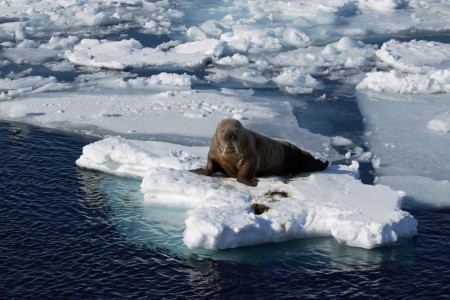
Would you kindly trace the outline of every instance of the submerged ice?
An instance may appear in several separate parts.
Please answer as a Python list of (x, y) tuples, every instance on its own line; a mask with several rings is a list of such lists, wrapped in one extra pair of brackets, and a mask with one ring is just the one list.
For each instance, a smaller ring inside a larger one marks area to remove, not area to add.
[[(268, 0), (213, 2), (206, 7), (202, 1), (150, 1), (139, 0), (95, 1), (5, 0), (0, 2), (0, 118), (74, 131), (101, 137), (122, 135), (119, 139), (106, 139), (85, 147), (78, 165), (118, 175), (142, 178), (141, 190), (147, 203), (189, 208), (183, 242), (190, 248), (226, 248), (312, 236), (331, 236), (348, 245), (369, 248), (391, 243), (416, 233), (416, 221), (401, 207), (450, 207), (450, 170), (445, 162), (448, 156), (450, 124), (450, 108), (447, 95), (450, 89), (450, 46), (444, 41), (413, 40), (414, 35), (440, 35), (449, 31), (450, 4), (445, 1), (362, 0), (273, 2)], [(277, 178), (264, 178), (259, 189), (251, 190), (236, 184), (232, 179), (199, 177), (184, 170), (203, 165), (209, 139), (218, 121), (227, 117), (239, 119), (251, 129), (269, 136), (287, 139), (324, 160), (354, 159), (373, 162), (375, 186), (363, 185), (357, 178), (357, 167), (332, 165), (326, 172), (296, 177), (284, 184)], [(309, 109), (306, 95), (332, 107), (334, 99), (327, 88), (330, 82), (341, 83), (352, 95), (354, 91), (365, 123), (364, 137), (325, 136), (314, 134), (303, 128), (302, 111)], [(141, 142), (136, 139), (167, 141), (174, 143)], [(267, 96), (265, 90), (280, 90)], [(333, 147), (347, 152), (343, 157)], [(185, 148), (179, 144), (203, 146)], [(255, 208), (264, 210), (260, 215)]]

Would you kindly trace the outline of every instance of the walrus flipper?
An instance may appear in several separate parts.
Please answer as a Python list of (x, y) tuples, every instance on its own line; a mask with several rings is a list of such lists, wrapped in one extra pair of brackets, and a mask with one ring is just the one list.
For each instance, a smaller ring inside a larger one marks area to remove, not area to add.
[(313, 159), (308, 159), (305, 165), (305, 171), (308, 172), (322, 171), (326, 169), (328, 167), (329, 163), (328, 161), (324, 162), (318, 159), (312, 158)]
[(214, 173), (219, 172), (225, 174), (225, 172), (221, 166), (215, 161), (214, 160), (209, 158), (207, 162), (206, 168), (201, 168), (190, 170), (188, 171), (201, 175), (210, 176)]
[(247, 163), (242, 164), (239, 169), (236, 177), (237, 181), (246, 185), (255, 187), (258, 183), (258, 179), (255, 176), (256, 170), (255, 165), (257, 164), (253, 163), (245, 162)]
[(204, 168), (197, 168), (199, 169), (195, 169), (189, 170), (190, 172), (201, 175), (204, 175), (209, 176), (206, 173), (206, 169)]

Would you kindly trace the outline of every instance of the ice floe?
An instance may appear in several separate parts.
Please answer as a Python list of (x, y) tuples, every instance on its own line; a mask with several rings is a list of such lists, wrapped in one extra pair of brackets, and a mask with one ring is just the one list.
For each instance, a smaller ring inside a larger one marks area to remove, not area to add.
[(69, 88), (69, 85), (57, 82), (56, 78), (52, 77), (32, 76), (25, 76), (27, 77), (15, 78), (8, 78), (0, 79), (0, 100), (8, 100), (17, 96), (27, 94), (36, 94), (55, 90), (60, 91)]
[(141, 43), (133, 39), (117, 41), (101, 41), (94, 39), (83, 39), (79, 44), (75, 46), (73, 51), (66, 52), (66, 56), (68, 60), (75, 64), (89, 66), (122, 70), (123, 69), (152, 66), (198, 67), (204, 65), (207, 61), (211, 60), (213, 56), (217, 56), (221, 54), (222, 49), (218, 40), (204, 40), (196, 42), (190, 42), (185, 44), (181, 44), (167, 51), (156, 48), (151, 48), (143, 47)]
[(144, 201), (149, 204), (189, 208), (184, 235), (184, 242), (188, 248), (219, 249), (232, 248), (293, 239), (318, 236), (331, 236), (341, 242), (354, 247), (371, 248), (390, 244), (403, 237), (410, 237), (416, 234), (417, 221), (408, 213), (400, 209), (403, 193), (396, 192), (385, 186), (371, 186), (362, 184), (358, 179), (358, 166), (356, 162), (349, 166), (331, 166), (324, 172), (301, 175), (286, 179), (275, 177), (261, 178), (257, 189), (238, 184), (235, 179), (218, 176), (208, 177), (190, 173), (189, 169), (204, 165), (208, 147), (190, 147), (158, 142), (133, 141), (114, 138), (107, 138), (84, 147), (82, 156), (76, 161), (79, 166), (98, 170), (118, 175), (143, 177), (141, 190), (144, 194)]
[(393, 68), (393, 70), (387, 71), (380, 71), (368, 73), (366, 78), (356, 88), (370, 90), (378, 92), (403, 93), (437, 93), (450, 91), (450, 46), (442, 43), (421, 41), (401, 42), (394, 40), (390, 40), (382, 45), (381, 49), (376, 51), (376, 55), (381, 63)]
[(306, 73), (302, 72), (302, 70), (297, 68), (283, 68), (281, 73), (277, 76), (272, 79), (280, 88), (286, 90), (289, 94), (293, 94), (310, 93), (315, 90), (323, 89), (323, 84), (318, 80), (317, 80), (310, 75)]
[(446, 70), (441, 70), (424, 74), (421, 73), (417, 74), (404, 73), (397, 70), (392, 70), (388, 72), (376, 72), (368, 73), (366, 78), (362, 82), (358, 84), (357, 88), (362, 89), (371, 90), (377, 92), (402, 93), (403, 94), (414, 93), (433, 93), (450, 92), (450, 69)]
[[(103, 91), (88, 90), (74, 94), (69, 92), (63, 93), (41, 94), (18, 101), (6, 101), (0, 102), (0, 118), (5, 119), (24, 121), (36, 124), (79, 131), (91, 134), (102, 135), (112, 132), (119, 134), (140, 135), (149, 138), (156, 135), (200, 138), (208, 140), (212, 136), (219, 121), (226, 117), (233, 117), (242, 120), (249, 129), (257, 129), (265, 135), (287, 139), (320, 157), (337, 157), (337, 152), (331, 148), (329, 138), (308, 131), (299, 127), (296, 119), (292, 112), (293, 108), (289, 102), (256, 97), (243, 93), (217, 93), (213, 91), (174, 91), (149, 94), (145, 88), (139, 93), (137, 88), (130, 95), (130, 89), (115, 89), (107, 93)], [(18, 117), (16, 107), (28, 107), (23, 115)]]
[(293, 67), (291, 66), (302, 67), (314, 74), (321, 73), (320, 69), (325, 68), (334, 69), (334, 71), (355, 68), (363, 68), (372, 63), (370, 63), (373, 59), (375, 49), (373, 45), (367, 45), (347, 37), (343, 37), (337, 42), (329, 44), (323, 47), (313, 46), (280, 53), (268, 59), (271, 64), (278, 67)]
[(448, 70), (450, 67), (450, 45), (436, 42), (422, 41), (418, 41), (414, 40), (409, 42), (402, 42), (395, 40), (390, 40), (382, 45), (380, 49), (376, 51), (377, 57), (383, 62), (391, 66), (397, 70), (410, 73), (427, 73), (431, 71), (442, 70)]
[(358, 103), (366, 121), (367, 138), (372, 153), (379, 158), (379, 168), (376, 173), (378, 177), (377, 182), (388, 185), (395, 189), (405, 191), (407, 196), (404, 203), (405, 207), (444, 207), (450, 205), (450, 186), (448, 182), (450, 171), (450, 165), (443, 162), (447, 159), (450, 146), (450, 135), (445, 132), (446, 112), (450, 112), (450, 104), (447, 94), (433, 95), (405, 95), (358, 92)]

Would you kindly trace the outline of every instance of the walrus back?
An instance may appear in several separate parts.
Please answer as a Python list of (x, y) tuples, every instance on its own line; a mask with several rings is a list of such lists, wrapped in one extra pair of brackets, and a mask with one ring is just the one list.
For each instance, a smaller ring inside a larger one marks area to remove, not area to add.
[(305, 172), (309, 172), (322, 171), (328, 167), (328, 161), (324, 162), (315, 158), (309, 153), (301, 149), (289, 142), (285, 140), (273, 138), (273, 139), (263, 136), (260, 136), (271, 146), (266, 148), (270, 151), (267, 155), (267, 159), (270, 163), (265, 165), (261, 162), (262, 166), (260, 172), (263, 175), (278, 175), (295, 174)]
[(288, 145), (281, 143), (277, 140), (262, 135), (258, 133), (252, 132), (254, 136), (255, 144), (255, 148), (257, 152), (258, 160), (258, 168), (255, 176), (276, 175), (281, 175), (285, 174), (289, 172), (288, 168), (286, 164), (286, 159), (288, 158), (286, 154), (289, 149)]

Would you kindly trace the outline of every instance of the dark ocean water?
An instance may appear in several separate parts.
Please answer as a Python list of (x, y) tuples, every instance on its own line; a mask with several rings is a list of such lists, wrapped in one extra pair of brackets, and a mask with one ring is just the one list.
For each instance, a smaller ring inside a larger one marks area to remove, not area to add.
[[(79, 156), (84, 145), (95, 140), (91, 138), (19, 124), (0, 123), (0, 299), (98, 299), (133, 298), (137, 299), (214, 298), (232, 299), (315, 298), (444, 299), (450, 299), (450, 210), (419, 210), (410, 212), (419, 220), (418, 237), (413, 240), (406, 240), (392, 246), (369, 250), (348, 247), (338, 244), (333, 238), (315, 238), (241, 249), (202, 254), (170, 250), (162, 244), (131, 237), (131, 231), (122, 230), (127, 218), (120, 210), (120, 205), (112, 203), (102, 186), (105, 181), (114, 181), (116, 177), (77, 168), (74, 162)], [(126, 201), (128, 193), (125, 186), (119, 195)], [(146, 226), (152, 227), (150, 220)]]

